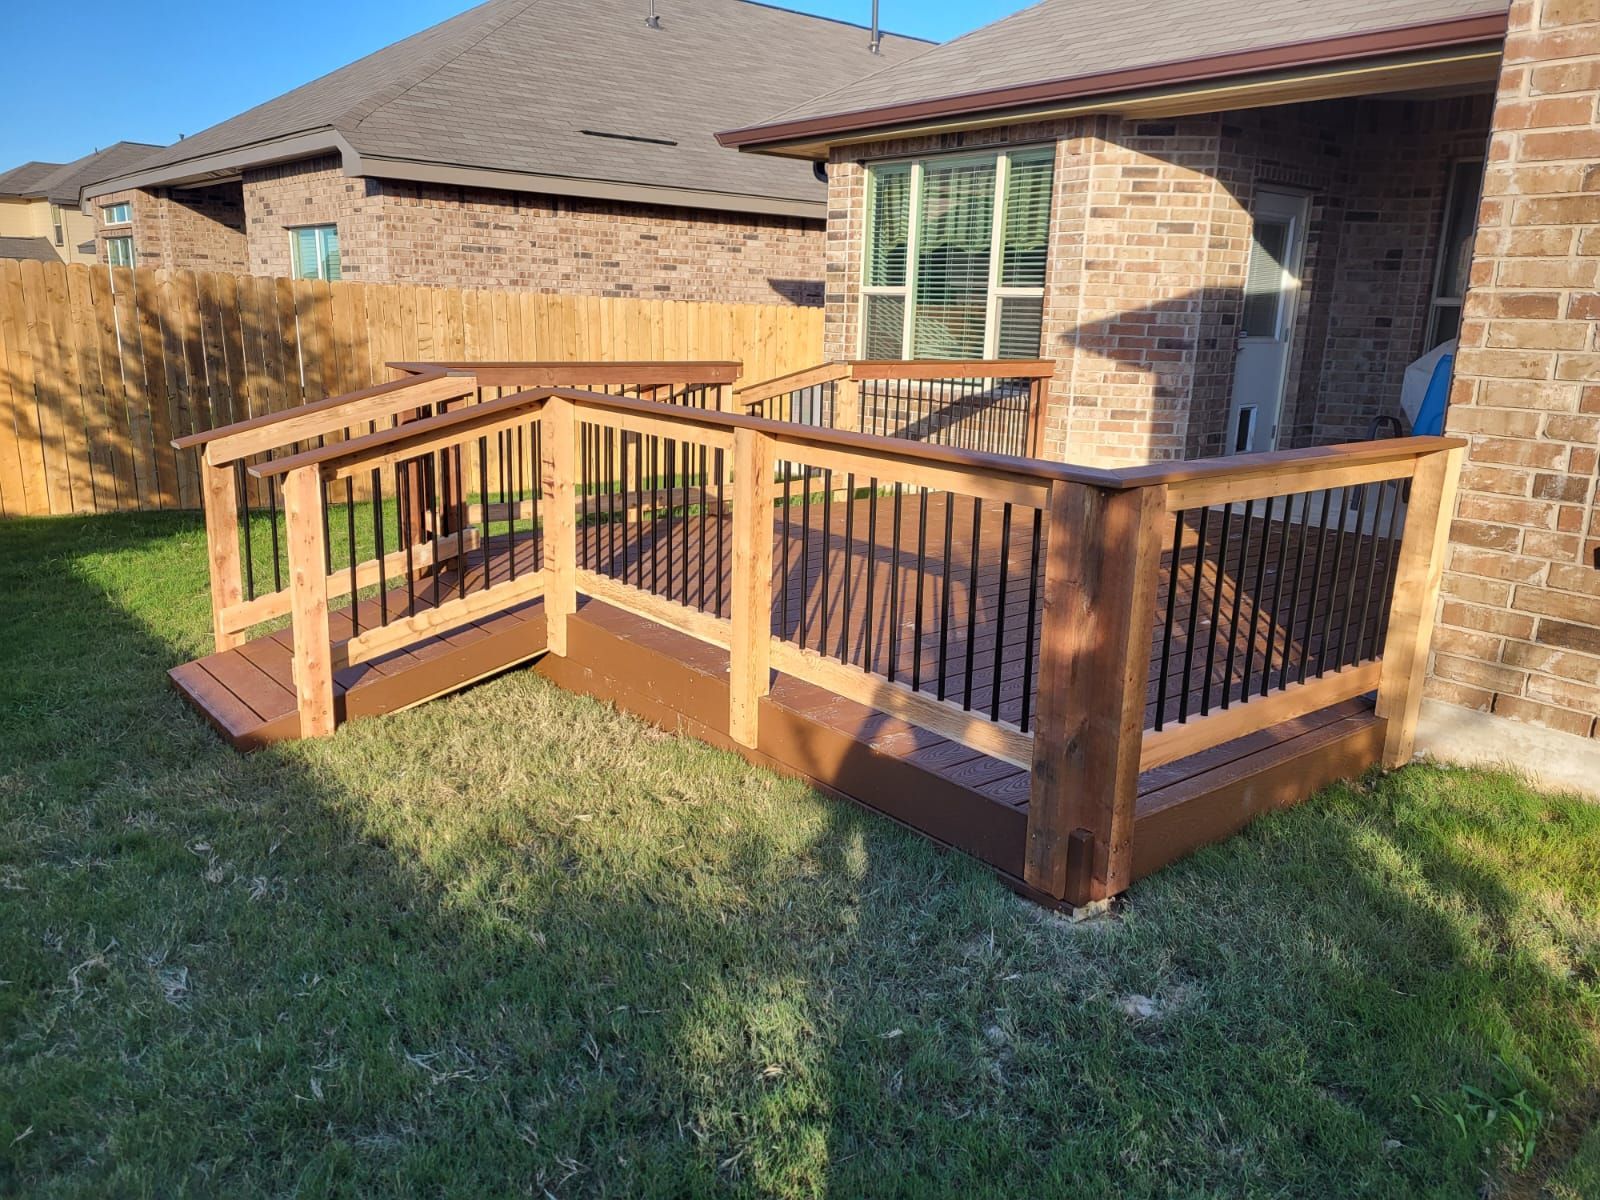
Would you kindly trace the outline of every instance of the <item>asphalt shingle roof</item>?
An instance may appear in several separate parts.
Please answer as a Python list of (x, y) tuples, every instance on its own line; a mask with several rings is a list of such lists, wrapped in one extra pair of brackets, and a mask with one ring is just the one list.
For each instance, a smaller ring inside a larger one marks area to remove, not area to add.
[(1045, 0), (905, 62), (890, 65), (866, 78), (832, 90), (821, 90), (802, 104), (773, 108), (762, 123), (830, 116), (989, 90), (1045, 82), (1506, 11), (1508, 0), (1247, 0), (1147, 0), (1118, 4), (1095, 0)]
[(0, 196), (47, 200), (65, 206), (77, 206), (81, 188), (98, 181), (128, 171), (162, 147), (152, 144), (122, 141), (68, 163), (29, 162), (0, 175)]
[(716, 145), (715, 131), (754, 121), (801, 96), (833, 88), (929, 50), (928, 42), (887, 34), (878, 57), (869, 52), (867, 31), (857, 26), (742, 0), (657, 0), (660, 28), (646, 26), (647, 0), (492, 0), (169, 147), (138, 168), (172, 167), (177, 178), (185, 162), (319, 129), (334, 129), (362, 156), (816, 202), (826, 195), (805, 164), (737, 155)]
[(52, 262), (61, 261), (48, 238), (42, 237), (0, 237), (0, 259), (13, 259)]

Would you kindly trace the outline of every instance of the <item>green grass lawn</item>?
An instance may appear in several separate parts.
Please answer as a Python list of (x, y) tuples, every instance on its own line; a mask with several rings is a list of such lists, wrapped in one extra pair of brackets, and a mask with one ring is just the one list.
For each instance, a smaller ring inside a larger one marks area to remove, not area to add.
[(203, 532), (190, 515), (0, 523), (0, 1195), (921, 1195), (1600, 1196), (1600, 810), (1493, 775), (1421, 767), (1339, 788), (1137, 886), (1115, 917), (1075, 926), (1015, 899), (979, 867), (876, 818), (518, 673), (416, 711), (347, 728), (333, 739), (241, 756), (225, 748), (167, 687), (165, 668), (209, 649)]

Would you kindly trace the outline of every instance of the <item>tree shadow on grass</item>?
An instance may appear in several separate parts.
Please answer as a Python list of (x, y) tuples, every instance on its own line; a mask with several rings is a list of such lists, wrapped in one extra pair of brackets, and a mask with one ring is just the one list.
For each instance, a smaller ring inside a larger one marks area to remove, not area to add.
[(7, 671), (0, 768), (0, 1191), (49, 1194), (346, 1193), (593, 1195), (1065, 1195), (1112, 1185), (1125, 1194), (1466, 1195), (1500, 1166), (1499, 1130), (1458, 1129), (1447, 1111), (1465, 1084), (1495, 1090), (1506, 1066), (1546, 1109), (1577, 1113), (1595, 1069), (1596, 874), (1573, 857), (1600, 842), (1593, 810), (1442, 772), (1411, 772), (1272, 818), (1139, 886), (1121, 917), (1076, 928), (1010, 896), (976, 866), (884, 821), (555, 689), (529, 672), (313, 743), (236, 756), (170, 693), (162, 669), (204, 648), (204, 562), (196, 519), (162, 517), (0, 527)]

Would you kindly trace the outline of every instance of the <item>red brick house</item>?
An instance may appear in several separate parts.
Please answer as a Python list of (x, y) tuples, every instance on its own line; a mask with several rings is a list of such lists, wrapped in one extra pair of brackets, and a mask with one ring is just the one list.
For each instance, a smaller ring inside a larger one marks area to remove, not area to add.
[(929, 42), (889, 35), (874, 48), (866, 28), (739, 0), (493, 0), (171, 146), (84, 192), (86, 210), (98, 216), (101, 256), (143, 265), (285, 275), (700, 300), (821, 303), (826, 188), (808, 164), (747, 158), (718, 148), (712, 132), (757, 117), (788, 98), (843, 84), (927, 50)]
[(1600, 0), (1332, 0), (1328, 3), (1156, 0), (1131, 7), (1050, 0), (720, 140), (740, 150), (826, 165), (829, 181), (828, 358), (1046, 355), (1058, 363), (1047, 412), (1047, 453), (1073, 462), (1114, 463), (1282, 448), (1363, 438), (1402, 416), (1408, 364), (1457, 341), (1447, 430), (1471, 438), (1434, 654), (1424, 741), (1443, 753), (1508, 757), (1592, 789), (1600, 775), (1600, 513), (1595, 492), (1600, 430), (1600, 114)]

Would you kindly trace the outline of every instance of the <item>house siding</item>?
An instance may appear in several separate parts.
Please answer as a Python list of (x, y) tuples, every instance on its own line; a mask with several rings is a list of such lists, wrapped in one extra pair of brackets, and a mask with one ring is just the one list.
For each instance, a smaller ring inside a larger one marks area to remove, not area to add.
[(1597, 445), (1600, 439), (1600, 171), (1600, 6), (1568, 0), (1518, 0), (1513, 6), (1447, 429), (1470, 441), (1452, 537), (1428, 688), (1434, 699), (1573, 734), (1593, 750), (1600, 697), (1600, 510), (1597, 504)]

